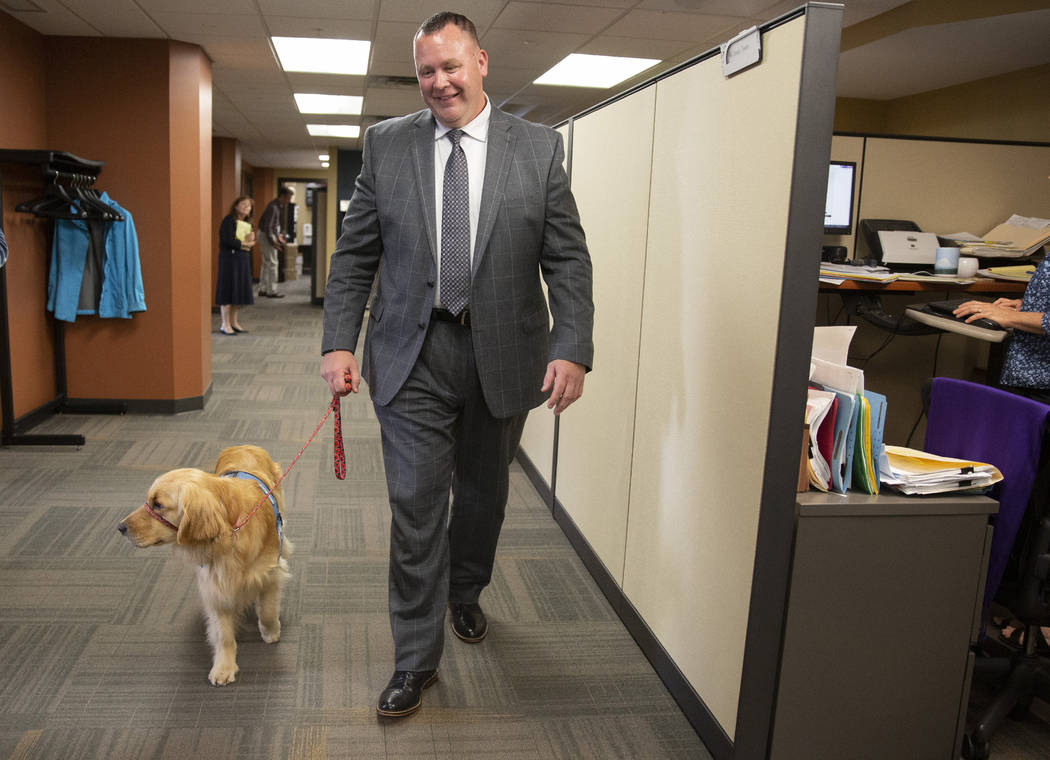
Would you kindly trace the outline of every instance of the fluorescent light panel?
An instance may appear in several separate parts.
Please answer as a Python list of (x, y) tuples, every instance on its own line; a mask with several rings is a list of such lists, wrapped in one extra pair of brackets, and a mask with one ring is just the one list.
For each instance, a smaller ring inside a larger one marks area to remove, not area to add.
[(660, 62), (658, 59), (631, 58), (585, 54), (571, 54), (533, 82), (535, 84), (603, 88), (611, 87)]
[(294, 93), (294, 98), (300, 112), (306, 114), (343, 114), (356, 115), (362, 113), (363, 97), (359, 96), (329, 95), (323, 94)]
[(364, 75), (367, 71), (370, 46), (370, 42), (361, 40), (287, 37), (271, 37), (282, 67), (285, 71), (358, 75)]
[(308, 133), (312, 136), (317, 136), (347, 138), (357, 138), (360, 134), (360, 126), (356, 125), (322, 124), (307, 124)]

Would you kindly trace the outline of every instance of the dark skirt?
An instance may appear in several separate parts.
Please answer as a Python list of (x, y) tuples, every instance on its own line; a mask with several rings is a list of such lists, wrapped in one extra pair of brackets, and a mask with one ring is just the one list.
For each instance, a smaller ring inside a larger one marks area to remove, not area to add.
[(220, 249), (218, 264), (216, 295), (216, 304), (221, 305), (249, 305), (253, 303), (253, 295), (251, 265), (251, 251), (245, 251), (232, 252)]

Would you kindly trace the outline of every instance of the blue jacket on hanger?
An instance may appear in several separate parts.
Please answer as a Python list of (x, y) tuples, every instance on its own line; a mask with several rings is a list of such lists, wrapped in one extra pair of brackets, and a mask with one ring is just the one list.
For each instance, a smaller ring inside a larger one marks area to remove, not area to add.
[(78, 314), (97, 314), (104, 318), (130, 318), (132, 313), (146, 310), (137, 236), (131, 214), (110, 198), (107, 193), (102, 193), (101, 200), (123, 215), (124, 221), (106, 222), (104, 250), (101, 267), (101, 286), (97, 309), (80, 305), (80, 298), (91, 241), (91, 233), (87, 223), (81, 220), (56, 220), (49, 277), (47, 309), (53, 312), (56, 319), (73, 322)]

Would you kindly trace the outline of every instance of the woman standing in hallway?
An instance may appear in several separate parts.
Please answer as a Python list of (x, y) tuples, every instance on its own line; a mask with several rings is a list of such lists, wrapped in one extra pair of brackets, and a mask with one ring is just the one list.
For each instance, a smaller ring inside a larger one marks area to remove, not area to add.
[(256, 234), (249, 221), (254, 211), (253, 200), (247, 196), (240, 196), (232, 204), (230, 213), (221, 222), (219, 230), (220, 241), (216, 293), (216, 301), (220, 307), (221, 323), (219, 330), (223, 335), (233, 335), (246, 331), (241, 326), (238, 319), (239, 306), (253, 304), (250, 251), (256, 240)]

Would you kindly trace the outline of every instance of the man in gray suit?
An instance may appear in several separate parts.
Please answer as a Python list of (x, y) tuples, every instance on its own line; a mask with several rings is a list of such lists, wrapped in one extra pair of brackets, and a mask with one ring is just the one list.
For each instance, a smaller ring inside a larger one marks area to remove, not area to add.
[[(335, 394), (357, 392), (364, 375), (380, 425), (391, 512), (389, 607), (395, 654), (395, 673), (378, 701), (378, 714), (395, 717), (411, 714), (422, 705), (422, 691), (435, 681), (444, 641), (444, 611), (449, 607), (453, 632), (466, 642), (479, 643), (489, 630), (478, 597), (490, 580), (508, 493), (508, 472), (529, 410), (544, 402), (558, 415), (582, 395), (585, 374), (592, 364), (591, 262), (564, 168), (561, 137), (554, 130), (513, 117), (493, 106), (481, 87), (489, 63), (472, 22), (459, 14), (441, 13), (425, 21), (413, 39), (416, 74), (427, 110), (374, 125), (365, 132), (362, 167), (331, 263), (325, 298), (321, 374)], [(360, 371), (354, 354), (372, 285), (378, 275)], [(540, 275), (547, 284), (552, 328)]]

